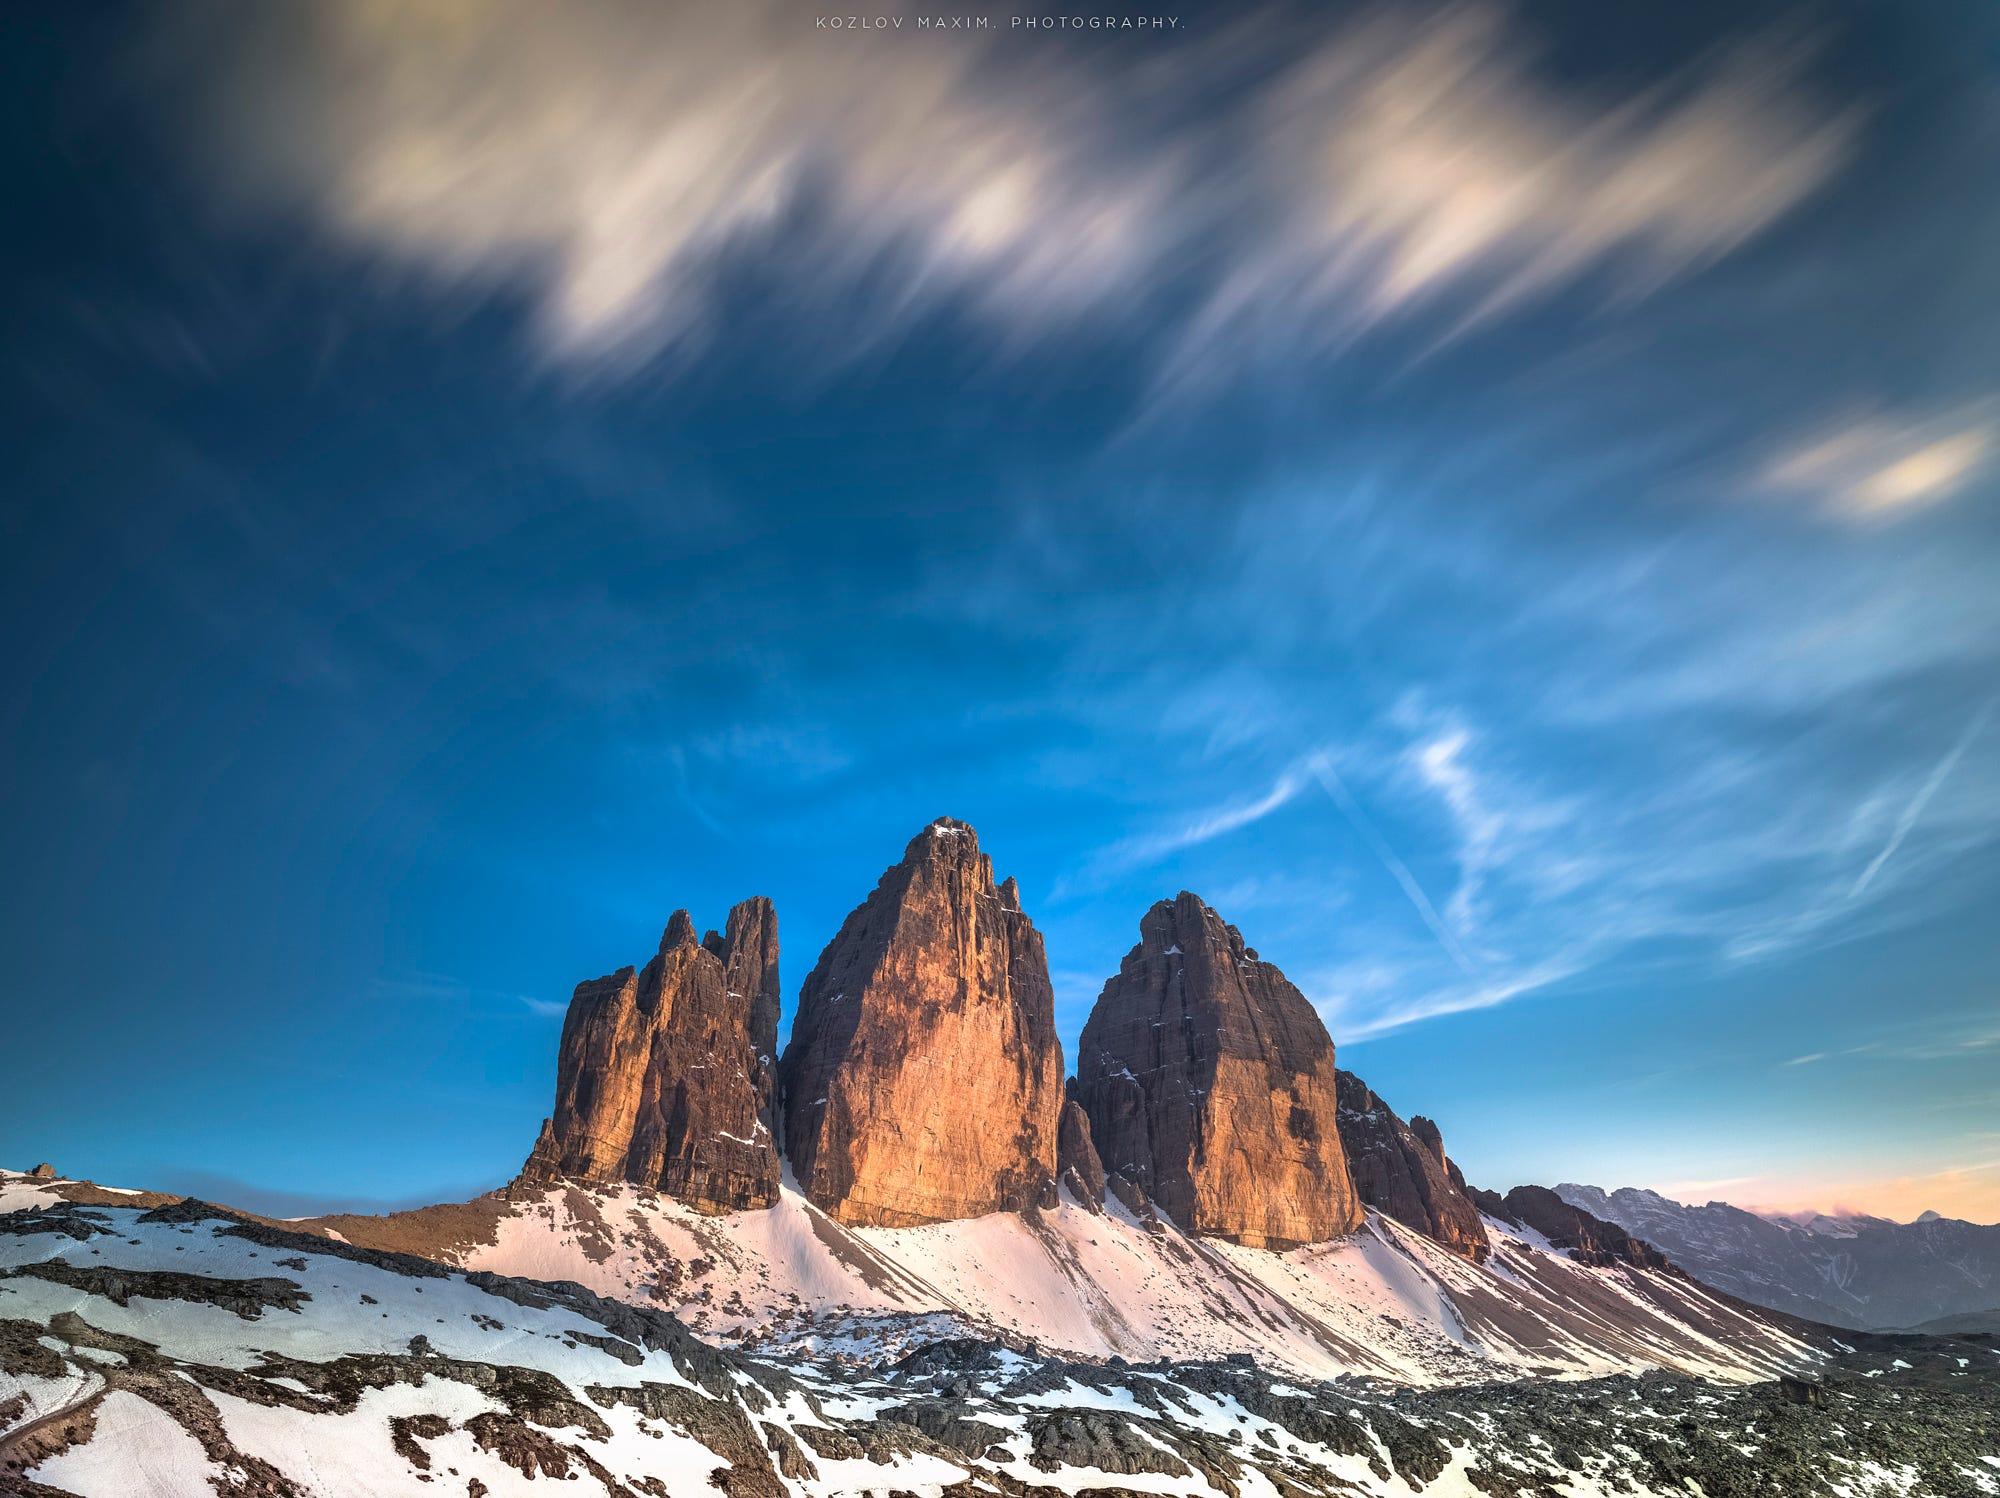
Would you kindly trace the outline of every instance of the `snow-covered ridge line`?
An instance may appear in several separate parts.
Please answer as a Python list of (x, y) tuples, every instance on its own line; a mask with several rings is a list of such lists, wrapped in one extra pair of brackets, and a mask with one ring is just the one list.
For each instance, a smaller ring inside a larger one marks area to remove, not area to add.
[[(474, 1242), (464, 1238), (463, 1217), (442, 1217), (433, 1255), (456, 1265), (536, 1278), (574, 1280), (602, 1294), (668, 1309), (716, 1344), (883, 1360), (936, 1333), (940, 1325), (1070, 1357), (1154, 1360), (1255, 1355), (1260, 1365), (1317, 1378), (1356, 1374), (1422, 1386), (1526, 1375), (1578, 1378), (1659, 1368), (1732, 1381), (1766, 1378), (1811, 1363), (1816, 1349), (1780, 1318), (1769, 1318), (1674, 1274), (1585, 1267), (1526, 1228), (1488, 1218), (1495, 1254), (1479, 1265), (1372, 1211), (1358, 1234), (1283, 1254), (1182, 1233), (1159, 1216), (1137, 1217), (1111, 1197), (1098, 1212), (1062, 1192), (1056, 1206), (912, 1228), (855, 1228), (834, 1222), (787, 1183), (775, 1207), (714, 1217), (642, 1188), (518, 1187), (478, 1202), (488, 1213)], [(465, 1212), (441, 1208), (377, 1219), (343, 1218), (329, 1224), (354, 1241), (403, 1246), (423, 1240), (429, 1213)]]

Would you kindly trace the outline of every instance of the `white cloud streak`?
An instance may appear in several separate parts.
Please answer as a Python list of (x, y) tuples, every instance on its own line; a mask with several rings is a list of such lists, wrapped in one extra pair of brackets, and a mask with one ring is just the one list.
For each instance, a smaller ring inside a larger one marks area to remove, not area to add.
[(1287, 767), (1262, 795), (1207, 810), (1168, 830), (1126, 838), (1101, 849), (1089, 859), (1081, 874), (1060, 880), (1051, 896), (1058, 899), (1099, 882), (1113, 873), (1154, 864), (1178, 852), (1218, 839), (1262, 820), (1292, 802), (1307, 781), (1300, 767)]
[[(1213, 268), (1168, 361), (1170, 384), (1232, 368), (1273, 344), (1324, 354), (1374, 323), (1456, 292), (1469, 325), (1616, 262), (1623, 294), (1638, 295), (1714, 260), (1788, 213), (1841, 165), (1853, 127), (1801, 93), (1794, 55), (1755, 46), (1640, 92), (1595, 94), (1549, 81), (1497, 11), (1469, 4), (1423, 20), (1394, 10), (1328, 34), (1271, 18), (1174, 49), (1148, 68), (1087, 69), (1074, 51), (1020, 52), (1020, 39), (829, 35), (780, 0), (697, 7), (610, 0), (576, 8), (328, 0), (233, 32), (216, 140), (247, 199), (305, 213), (338, 241), (464, 294), (525, 293), (550, 358), (612, 368), (697, 339), (713, 318), (719, 268), (744, 247), (767, 252), (802, 323), (889, 264), (868, 326), (885, 334), (949, 294), (985, 311), (1000, 348), (1088, 316), (1116, 316), (1196, 264)], [(1249, 51), (1273, 78), (1215, 119), (1193, 108)]]
[(1965, 730), (1933, 768), (1900, 814), (1888, 840), (1858, 877), (1849, 892), (1849, 899), (1857, 899), (1864, 895), (1876, 877), (1901, 848), (1939, 790), (1993, 716), (1996, 700), (1990, 700), (1977, 711)]
[(1320, 753), (1307, 760), (1309, 770), (1383, 867), (1393, 878), (1443, 950), (1467, 977), (1477, 977), (1475, 965), (1405, 862), (1386, 841), (1345, 784), (1327, 755)]
[(1267, 177), (1270, 202), (1285, 204), (1276, 229), (1233, 267), (1186, 338), (1175, 375), (1198, 380), (1233, 343), (1338, 348), (1390, 317), (1445, 303), (1448, 339), (1598, 269), (1613, 269), (1615, 297), (1628, 301), (1718, 259), (1789, 212), (1831, 176), (1849, 153), (1855, 121), (1808, 105), (1796, 89), (1797, 50), (1767, 45), (1742, 49), (1712, 67), (1629, 96), (1595, 99), (1551, 87), (1496, 10), (1466, 4), (1421, 21), (1386, 12), (1311, 54), (1264, 103), (1253, 166)]
[(2000, 417), (1996, 417), (1996, 403), (1989, 399), (1930, 415), (1905, 412), (1863, 411), (1829, 423), (1791, 442), (1769, 463), (1764, 476), (1767, 488), (1816, 496), (1852, 520), (1876, 520), (1896, 517), (1952, 498), (1989, 469), (2000, 446)]
[(797, 7), (769, 0), (700, 7), (608, 0), (580, 7), (325, 0), (300, 32), (271, 26), (242, 50), (222, 127), (248, 190), (307, 211), (340, 240), (462, 291), (518, 286), (534, 299), (544, 351), (562, 360), (630, 361), (701, 333), (712, 309), (715, 274), (732, 249), (796, 236), (802, 211), (818, 215), (812, 233), (790, 241), (802, 302), (816, 285), (856, 278), (885, 253), (901, 255), (900, 298), (911, 304), (949, 287), (1010, 315), (1028, 307), (1065, 311), (1117, 299), (1158, 216), (1168, 162), (1120, 163), (1103, 150), (1107, 132), (1090, 90), (1058, 65), (987, 84), (984, 49), (945, 38), (828, 37)]

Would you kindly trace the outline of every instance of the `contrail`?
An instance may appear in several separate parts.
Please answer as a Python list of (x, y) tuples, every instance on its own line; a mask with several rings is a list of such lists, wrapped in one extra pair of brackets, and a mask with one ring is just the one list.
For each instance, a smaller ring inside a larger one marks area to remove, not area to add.
[(1407, 866), (1376, 829), (1324, 754), (1315, 754), (1307, 761), (1309, 769), (1365, 842), (1395, 879), (1445, 951), (1468, 977), (1478, 977), (1473, 964)]
[(1848, 894), (1851, 901), (1865, 892), (1876, 876), (1899, 849), (1937, 792), (1992, 716), (1998, 699), (1990, 699), (1975, 715), (1966, 729), (1936, 766), (1905, 808), (1887, 842), (1863, 871)]

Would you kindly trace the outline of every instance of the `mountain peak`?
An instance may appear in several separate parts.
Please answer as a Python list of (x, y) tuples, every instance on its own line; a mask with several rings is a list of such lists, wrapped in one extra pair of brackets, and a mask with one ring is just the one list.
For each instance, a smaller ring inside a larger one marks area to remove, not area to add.
[(903, 862), (943, 858), (957, 860), (977, 858), (981, 853), (977, 831), (969, 824), (951, 817), (939, 817), (930, 823), (910, 840), (906, 847)]
[(1082, 1032), (1076, 1089), (1105, 1170), (1141, 1188), (1180, 1227), (1258, 1247), (1289, 1247), (1323, 1241), (1352, 1231), (1361, 1221), (1338, 1130), (1333, 1043), (1314, 1009), (1276, 968), (1253, 957), (1239, 932), (1192, 892), (1152, 905), (1140, 922), (1140, 940), (1104, 988)]
[(627, 1181), (665, 1191), (702, 1211), (725, 1212), (776, 1201), (780, 1170), (773, 1132), (773, 1068), (778, 992), (776, 920), (769, 900), (757, 897), (732, 909), (723, 935), (698, 940), (689, 911), (674, 911), (657, 952), (641, 971), (627, 968), (578, 985), (566, 1014), (559, 1054), (555, 1105), (521, 1173), (530, 1182), (570, 1178), (602, 1184)]
[(804, 985), (784, 1063), (786, 1154), (807, 1196), (839, 1221), (905, 1227), (1025, 1206), (1044, 1200), (1056, 1177), (1063, 1066), (1042, 939), (1022, 909), (1014, 881), (998, 888), (970, 825), (943, 817), (922, 830), (826, 947)]
[(1405, 1124), (1356, 1074), (1344, 1070), (1337, 1073), (1340, 1106), (1337, 1124), (1355, 1188), (1362, 1201), (1476, 1263), (1485, 1261), (1492, 1247), (1479, 1213), (1458, 1168), (1448, 1160), (1438, 1125), (1419, 1114)]

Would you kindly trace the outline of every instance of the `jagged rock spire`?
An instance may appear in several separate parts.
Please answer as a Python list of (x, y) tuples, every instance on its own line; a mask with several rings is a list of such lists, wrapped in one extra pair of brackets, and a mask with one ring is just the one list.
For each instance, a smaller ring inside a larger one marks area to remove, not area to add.
[(559, 1057), (555, 1108), (523, 1170), (524, 1180), (568, 1178), (597, 1183), (631, 1182), (660, 1189), (705, 1211), (720, 1212), (769, 1205), (777, 1199), (780, 1171), (772, 1113), (777, 983), (777, 923), (769, 900), (758, 897), (732, 909), (724, 936), (698, 940), (688, 912), (674, 912), (655, 956), (639, 971), (630, 968), (578, 985), (566, 1016)]
[(1405, 1124), (1357, 1075), (1343, 1070), (1338, 1076), (1340, 1102), (1339, 1127), (1352, 1177), (1363, 1202), (1476, 1262), (1486, 1259), (1491, 1247), (1479, 1211), (1457, 1169), (1447, 1158), (1437, 1124), (1419, 1114)]
[(783, 1066), (786, 1155), (809, 1199), (843, 1222), (898, 1226), (967, 1217), (1044, 1202), (1055, 1174), (1063, 1066), (1042, 939), (1021, 908), (1013, 880), (998, 887), (972, 827), (942, 818), (919, 833), (826, 948), (804, 985)]

